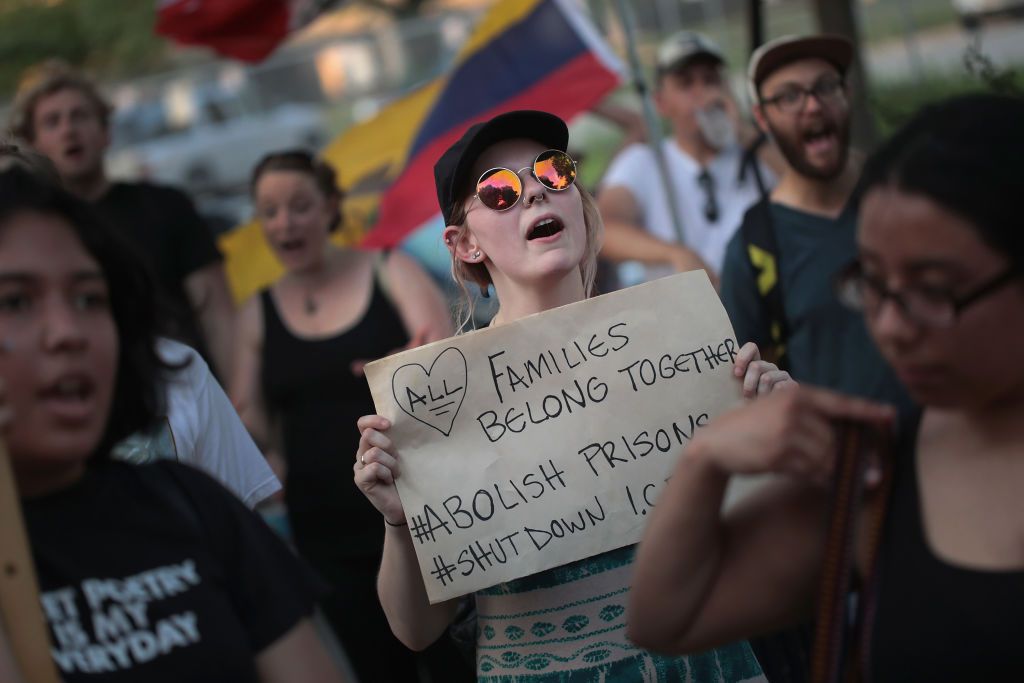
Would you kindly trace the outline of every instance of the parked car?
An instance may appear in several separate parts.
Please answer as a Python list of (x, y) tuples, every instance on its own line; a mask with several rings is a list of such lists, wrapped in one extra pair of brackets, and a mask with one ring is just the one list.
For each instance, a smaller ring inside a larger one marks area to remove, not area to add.
[(236, 192), (247, 184), (252, 167), (264, 154), (279, 149), (299, 147), (316, 150), (327, 143), (327, 135), (319, 108), (307, 105), (295, 104), (282, 105), (269, 110), (257, 110), (247, 107), (240, 96), (214, 91), (196, 94), (186, 120), (172, 118), (168, 102), (162, 99), (149, 100), (116, 111), (112, 121), (112, 145), (107, 157), (107, 168), (111, 177), (122, 179), (146, 179), (180, 186), (191, 192)]

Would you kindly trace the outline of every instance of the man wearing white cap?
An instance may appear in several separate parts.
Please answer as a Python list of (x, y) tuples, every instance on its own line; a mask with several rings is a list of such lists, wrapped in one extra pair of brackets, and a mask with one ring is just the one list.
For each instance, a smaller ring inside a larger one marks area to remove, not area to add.
[(751, 57), (748, 73), (756, 120), (786, 158), (787, 168), (773, 192), (748, 210), (740, 229), (728, 245), (720, 290), (739, 342), (754, 341), (763, 349), (772, 349), (797, 380), (883, 400), (903, 402), (904, 392), (870, 341), (860, 315), (842, 307), (834, 293), (835, 275), (856, 257), (855, 231), (860, 160), (850, 152), (850, 110), (846, 76), (853, 59), (853, 44), (840, 36), (781, 37), (762, 46)]
[[(680, 245), (653, 150), (646, 144), (629, 145), (614, 159), (602, 182), (597, 201), (607, 228), (602, 256), (613, 262), (635, 261), (645, 265), (642, 279), (647, 280), (683, 270), (706, 268), (714, 278), (720, 271), (727, 243), (741, 221), (744, 211), (760, 197), (754, 174), (743, 170), (743, 151), (736, 139), (732, 100), (725, 81), (724, 56), (716, 44), (700, 34), (684, 31), (670, 37), (658, 48), (655, 102), (660, 113), (670, 122), (672, 135), (661, 143), (685, 241)], [(624, 284), (633, 284), (638, 280), (624, 272)], [(770, 173), (762, 170), (763, 176), (771, 181)]]

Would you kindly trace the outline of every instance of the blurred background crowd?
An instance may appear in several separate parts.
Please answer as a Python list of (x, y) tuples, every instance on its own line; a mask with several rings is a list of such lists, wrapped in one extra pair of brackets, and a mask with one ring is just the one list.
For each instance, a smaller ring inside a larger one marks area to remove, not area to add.
[[(354, 588), (320, 601), (320, 629), (336, 635), (358, 680), (469, 680), (471, 667), (454, 634), (414, 661), (391, 637), (373, 591), (384, 530), (351, 481), (356, 418), (373, 410), (361, 371), (367, 360), (448, 336), (462, 323), (483, 325), (495, 308), (485, 275), (467, 266), (463, 279), (482, 285), (466, 317), (450, 314), (459, 297), (430, 174), (433, 162), (467, 125), (531, 94), (528, 109), (550, 109), (569, 122), (575, 183), (594, 192), (607, 228), (597, 287), (604, 292), (676, 271), (705, 268), (717, 286), (731, 258), (726, 248), (747, 210), (779, 183), (776, 198), (795, 188), (825, 188), (823, 212), (806, 197), (786, 202), (845, 226), (843, 209), (854, 194), (860, 156), (848, 165), (847, 146), (869, 153), (923, 105), (967, 91), (1024, 92), (1024, 2), (1013, 0), (359, 0), (322, 2), (235, 0), (0, 0), (0, 119), (10, 124), (13, 148), (42, 152), (44, 170), (150, 253), (169, 313), (165, 333), (193, 345), (200, 355), (165, 338), (157, 350), (165, 362), (195, 356), (179, 389), (167, 389), (169, 432), (137, 434), (119, 445), (121, 458), (142, 461), (195, 449), (194, 460), (277, 527), (329, 584)], [(829, 33), (846, 39), (806, 53), (829, 66), (803, 86), (770, 81), (788, 62), (761, 64), (756, 48), (782, 35)], [(797, 329), (790, 348), (794, 378), (899, 403), (903, 395), (858, 390), (865, 371), (850, 361), (853, 384), (801, 363)], [(726, 281), (720, 288), (741, 341), (756, 340), (767, 353), (778, 339), (743, 325), (744, 296), (757, 309), (753, 283)], [(668, 202), (648, 196), (666, 165), (675, 175), (693, 172), (696, 183)], [(788, 131), (784, 117), (833, 105), (845, 113)], [(203, 451), (253, 455), (259, 463), (202, 461)], [(535, 83), (560, 79), (578, 88), (536, 98)], [(662, 138), (678, 142), (683, 162), (656, 150)], [(339, 545), (336, 520), (352, 520), (352, 530)], [(283, 497), (265, 465), (262, 455), (285, 486)], [(835, 327), (837, 349), (854, 338)], [(532, 21), (549, 9), (561, 23)], [(849, 260), (854, 250), (845, 242), (836, 259)]]

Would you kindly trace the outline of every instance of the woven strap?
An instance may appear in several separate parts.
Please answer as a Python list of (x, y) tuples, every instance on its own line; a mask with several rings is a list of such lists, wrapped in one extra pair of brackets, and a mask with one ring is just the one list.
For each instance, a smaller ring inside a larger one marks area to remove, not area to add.
[(18, 495), (15, 488), (6, 447), (0, 441), (0, 619), (25, 683), (60, 683), (50, 652), (49, 639), (40, 606), (39, 593), (22, 518)]
[[(839, 451), (833, 485), (824, 560), (818, 594), (814, 644), (811, 665), (811, 683), (857, 683), (866, 679), (870, 624), (875, 602), (875, 589), (878, 583), (877, 558), (891, 482), (891, 463), (888, 452), (888, 438), (881, 432), (855, 423), (841, 423), (838, 430)], [(865, 531), (868, 547), (866, 572), (854, 614), (850, 613), (850, 593), (855, 564), (858, 514), (863, 504), (865, 508)], [(873, 455), (882, 469), (882, 480), (878, 488), (864, 502), (864, 478)]]

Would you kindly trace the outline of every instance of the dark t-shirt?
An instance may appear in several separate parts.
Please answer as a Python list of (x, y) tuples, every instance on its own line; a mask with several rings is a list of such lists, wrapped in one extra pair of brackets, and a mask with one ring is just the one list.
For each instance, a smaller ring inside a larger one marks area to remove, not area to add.
[(206, 474), (177, 463), (162, 461), (147, 465), (104, 463), (90, 467), (84, 477), (70, 488), (22, 502), (40, 585), (42, 606), (50, 627), (53, 657), (64, 682), (89, 681), (257, 681), (254, 657), (311, 613), (318, 580), (255, 514)]
[(186, 195), (173, 188), (144, 183), (115, 183), (94, 205), (98, 212), (108, 223), (128, 236), (149, 259), (149, 263), (157, 277), (163, 296), (174, 317), (170, 322), (174, 334), (194, 347), (203, 348), (198, 326), (188, 301), (184, 285), (187, 276), (210, 264), (219, 262), (221, 257), (211, 232)]
[[(861, 314), (847, 309), (837, 300), (833, 285), (836, 274), (856, 257), (856, 207), (851, 202), (836, 220), (815, 215), (773, 202), (770, 207), (778, 250), (779, 274), (789, 332), (787, 351), (791, 375), (799, 381), (906, 406), (910, 404), (905, 392), (871, 340)], [(769, 322), (755, 282), (755, 274), (745, 252), (745, 245), (741, 228), (727, 246), (721, 286), (722, 297), (740, 344), (753, 340), (762, 349), (771, 346)], [(749, 211), (744, 220), (752, 220)]]
[[(360, 416), (375, 412), (366, 378), (352, 374), (351, 364), (358, 359), (378, 358), (408, 343), (408, 337), (400, 316), (375, 275), (368, 307), (360, 320), (339, 333), (319, 338), (297, 337), (282, 319), (270, 290), (262, 291), (264, 334), (261, 380), (269, 411), (280, 420), (288, 477), (285, 495), (294, 538), (300, 552), (323, 571), (345, 564), (351, 558), (378, 559), (382, 551), (384, 528), (379, 513), (355, 485), (352, 474), (352, 458), (358, 446), (359, 432), (352, 427)], [(339, 533), (345, 538), (343, 543), (338, 542)]]

